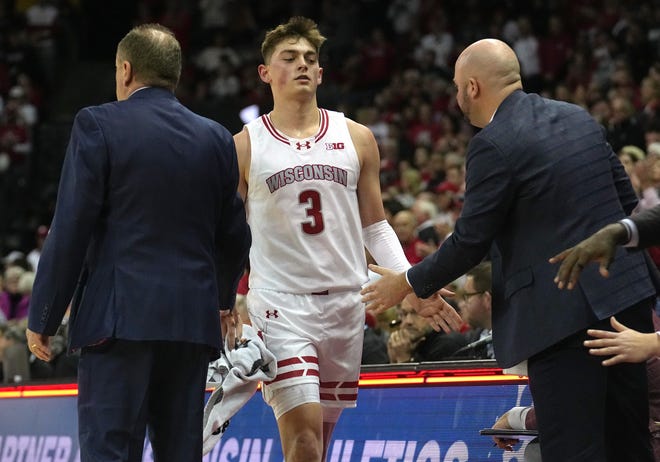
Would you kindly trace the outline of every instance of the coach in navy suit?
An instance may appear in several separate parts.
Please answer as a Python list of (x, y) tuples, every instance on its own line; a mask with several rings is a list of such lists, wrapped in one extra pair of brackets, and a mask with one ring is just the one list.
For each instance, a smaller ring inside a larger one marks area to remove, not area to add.
[(221, 346), (221, 325), (228, 335), (235, 335), (236, 316), (228, 314), (234, 303), (235, 289), (246, 262), (250, 236), (241, 199), (237, 195), (238, 170), (233, 138), (223, 126), (190, 112), (173, 96), (181, 71), (181, 45), (167, 28), (154, 24), (135, 27), (119, 42), (116, 59), (116, 102), (82, 109), (76, 116), (62, 170), (55, 214), (37, 271), (29, 314), (28, 345), (36, 357), (50, 359), (49, 337), (55, 333), (70, 303), (70, 350), (80, 351), (78, 408), (81, 461), (140, 461), (147, 427), (156, 461), (201, 461), (203, 406), (208, 361), (218, 356)]
[[(495, 358), (505, 368), (527, 359), (530, 385), (536, 409), (544, 462), (652, 461), (648, 428), (647, 382), (644, 365), (624, 365), (606, 369), (582, 345), (589, 327), (609, 327), (607, 320), (613, 314), (638, 330), (652, 331), (651, 306), (656, 293), (643, 255), (622, 252), (612, 266), (609, 281), (600, 277), (594, 267), (585, 269), (578, 290), (562, 292), (553, 282), (556, 268), (547, 260), (559, 251), (582, 240), (601, 227), (630, 213), (638, 201), (624, 170), (605, 139), (603, 130), (583, 108), (522, 92), (519, 63), (512, 49), (499, 40), (485, 39), (468, 46), (459, 57), (454, 70), (458, 104), (471, 124), (482, 129), (470, 142), (466, 159), (466, 189), (463, 209), (452, 234), (436, 252), (406, 272), (399, 274), (373, 266), (383, 277), (364, 290), (364, 300), (380, 310), (412, 292), (422, 298), (430, 296), (480, 262), (493, 247), (493, 327)], [(449, 308), (434, 317), (441, 326)]]

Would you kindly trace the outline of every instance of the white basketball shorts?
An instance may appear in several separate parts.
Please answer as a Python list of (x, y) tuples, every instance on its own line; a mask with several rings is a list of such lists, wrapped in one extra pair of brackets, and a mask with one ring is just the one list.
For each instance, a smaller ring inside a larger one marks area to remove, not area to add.
[(347, 408), (356, 406), (365, 319), (365, 309), (358, 290), (324, 294), (293, 294), (261, 289), (250, 289), (247, 296), (247, 304), (252, 325), (256, 327), (266, 346), (277, 357), (277, 377), (263, 386), (264, 399), (269, 402), (268, 396), (273, 390), (295, 384), (317, 384), (319, 391), (319, 400), (323, 406)]

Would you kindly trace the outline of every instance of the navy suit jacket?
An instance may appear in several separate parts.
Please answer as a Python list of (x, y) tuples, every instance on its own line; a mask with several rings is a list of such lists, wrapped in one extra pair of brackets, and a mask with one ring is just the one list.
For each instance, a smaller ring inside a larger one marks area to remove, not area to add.
[(620, 248), (611, 267), (611, 277), (605, 280), (597, 273), (597, 265), (590, 265), (583, 272), (575, 290), (559, 290), (553, 282), (557, 267), (547, 262), (550, 257), (586, 238), (602, 227), (628, 215), (636, 205), (637, 199), (626, 173), (606, 141), (603, 130), (586, 111), (577, 106), (515, 91), (502, 102), (490, 123), (471, 139), (466, 159), (466, 189), (463, 209), (453, 232), (437, 251), (408, 271), (408, 278), (417, 296), (427, 297), (480, 262), (493, 246), (493, 342), (496, 359), (504, 367), (509, 367), (541, 351), (568, 336), (655, 294), (643, 252), (630, 252)]
[(217, 351), (222, 347), (218, 308), (233, 308), (236, 286), (244, 269), (251, 240), (242, 201), (237, 194), (238, 171), (235, 147), (231, 134), (219, 124), (190, 112), (168, 90), (152, 87), (139, 90), (125, 100), (82, 109), (76, 116), (62, 170), (54, 218), (42, 252), (33, 289), (29, 314), (29, 328), (39, 333), (54, 335), (73, 296), (69, 333), (70, 348), (75, 349), (107, 339), (179, 341), (206, 344)]

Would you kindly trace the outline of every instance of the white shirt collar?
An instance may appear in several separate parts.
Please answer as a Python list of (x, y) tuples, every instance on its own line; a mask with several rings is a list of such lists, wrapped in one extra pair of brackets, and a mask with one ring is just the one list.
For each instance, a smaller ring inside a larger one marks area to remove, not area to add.
[(138, 88), (131, 92), (128, 96), (129, 99), (132, 95), (133, 95), (139, 91), (143, 90), (147, 88), (150, 88), (150, 86), (145, 86)]

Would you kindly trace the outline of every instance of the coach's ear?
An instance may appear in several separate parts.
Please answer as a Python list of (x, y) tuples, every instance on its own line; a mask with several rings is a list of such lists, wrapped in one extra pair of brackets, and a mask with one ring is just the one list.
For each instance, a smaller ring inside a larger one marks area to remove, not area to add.
[(118, 102), (127, 99), (132, 90), (135, 79), (132, 64), (126, 60), (117, 60), (116, 65), (116, 95)]
[(467, 93), (472, 99), (476, 99), (480, 96), (482, 92), (481, 91), (480, 84), (478, 80), (474, 78), (469, 78), (468, 81), (467, 89)]

